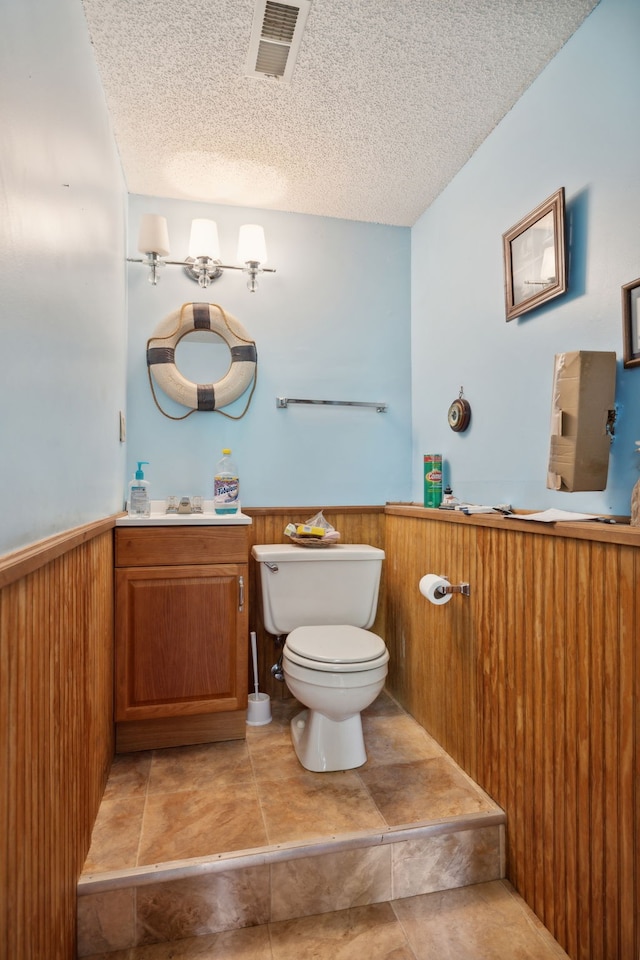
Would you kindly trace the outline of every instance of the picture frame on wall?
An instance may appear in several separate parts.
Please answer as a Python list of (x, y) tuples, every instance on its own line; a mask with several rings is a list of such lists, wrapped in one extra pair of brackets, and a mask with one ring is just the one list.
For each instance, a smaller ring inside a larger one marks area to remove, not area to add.
[(507, 322), (528, 312), (566, 292), (567, 286), (565, 243), (565, 188), (560, 188), (503, 235), (503, 243), (505, 282), (505, 305)]
[(623, 366), (627, 368), (640, 366), (640, 277), (622, 287), (623, 342)]

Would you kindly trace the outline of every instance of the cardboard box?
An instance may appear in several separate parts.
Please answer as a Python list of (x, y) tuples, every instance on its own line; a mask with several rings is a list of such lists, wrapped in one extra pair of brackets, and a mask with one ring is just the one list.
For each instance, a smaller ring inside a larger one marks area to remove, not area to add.
[(607, 429), (607, 423), (615, 402), (616, 353), (607, 351), (577, 351), (556, 355), (553, 386), (550, 451), (547, 482), (547, 488), (568, 491), (604, 490), (606, 486), (611, 442)]

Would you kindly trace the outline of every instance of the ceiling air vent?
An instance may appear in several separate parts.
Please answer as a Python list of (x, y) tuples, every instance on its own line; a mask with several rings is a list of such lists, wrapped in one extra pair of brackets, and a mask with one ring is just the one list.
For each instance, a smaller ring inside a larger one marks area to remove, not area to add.
[(286, 83), (290, 83), (302, 36), (312, 0), (296, 0), (290, 3), (276, 2), (272, 0), (258, 0), (255, 7), (249, 51), (245, 67), (245, 75), (278, 80)]

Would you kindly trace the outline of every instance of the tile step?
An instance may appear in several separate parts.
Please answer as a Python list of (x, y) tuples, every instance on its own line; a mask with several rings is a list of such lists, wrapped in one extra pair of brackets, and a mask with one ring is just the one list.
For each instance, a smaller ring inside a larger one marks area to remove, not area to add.
[(282, 843), (258, 848), (82, 876), (78, 885), (78, 957), (129, 949), (134, 946), (181, 939), (399, 899), (499, 879), (505, 877), (504, 846), (505, 814), (494, 810), (410, 824), (374, 832), (342, 834), (316, 840)]

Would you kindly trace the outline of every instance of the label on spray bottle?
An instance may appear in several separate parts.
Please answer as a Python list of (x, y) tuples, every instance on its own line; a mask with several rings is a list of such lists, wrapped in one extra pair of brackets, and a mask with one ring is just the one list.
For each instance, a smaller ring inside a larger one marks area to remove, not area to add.
[(239, 504), (239, 481), (237, 477), (223, 476), (216, 476), (214, 479), (214, 509), (217, 514), (237, 513)]
[(431, 455), (424, 455), (424, 507), (438, 508), (442, 501), (442, 455), (433, 454)]
[(239, 481), (237, 468), (231, 458), (231, 450), (227, 448), (222, 448), (223, 457), (218, 463), (214, 477), (214, 510), (216, 514), (223, 514), (236, 513), (239, 508)]

